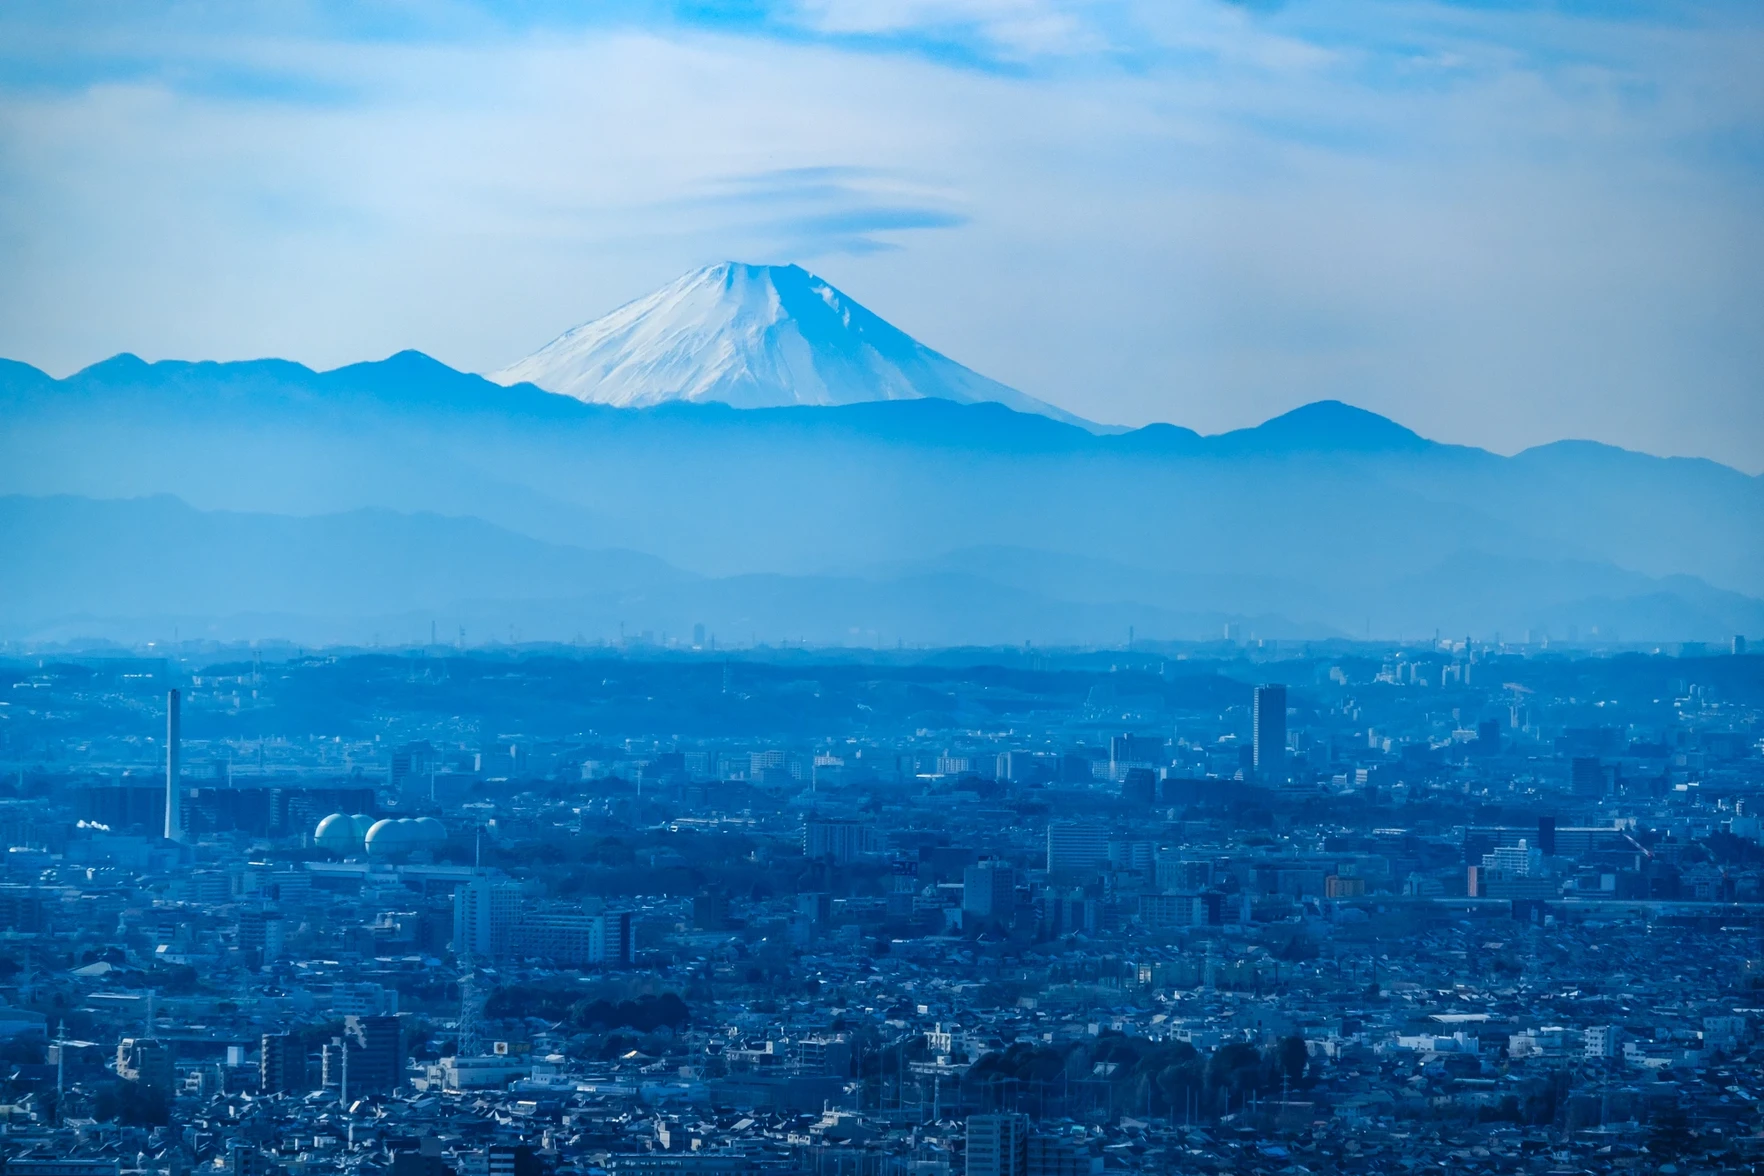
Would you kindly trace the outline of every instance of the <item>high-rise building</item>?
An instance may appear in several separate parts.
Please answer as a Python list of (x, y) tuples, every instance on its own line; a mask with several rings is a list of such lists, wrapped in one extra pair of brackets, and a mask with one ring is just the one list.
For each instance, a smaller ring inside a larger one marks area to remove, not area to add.
[(966, 1171), (969, 1176), (1028, 1176), (1028, 1158), (1029, 1118), (1020, 1114), (985, 1114), (969, 1116), (966, 1123)]
[(342, 1042), (343, 1049), (341, 1084), (342, 1102), (349, 1103), (368, 1094), (390, 1094), (402, 1081), (404, 1065), (402, 1029), (397, 1016), (352, 1016), (346, 1018)]
[(1110, 738), (1111, 775), (1118, 780), (1127, 769), (1134, 767), (1154, 768), (1164, 766), (1167, 762), (1166, 754), (1167, 742), (1163, 737), (1144, 735), (1124, 734)]
[(1015, 871), (1006, 863), (991, 858), (964, 869), (962, 906), (965, 913), (980, 919), (1009, 919), (1015, 911)]
[(540, 959), (555, 967), (579, 967), (595, 962), (592, 958), (597, 916), (584, 913), (567, 911), (528, 911), (521, 916), (514, 935), (514, 953), (524, 959)]
[(305, 1056), (298, 1039), (287, 1033), (272, 1033), (261, 1036), (260, 1089), (263, 1094), (296, 1093), (305, 1089)]
[(439, 1141), (432, 1135), (425, 1135), (419, 1138), (415, 1149), (400, 1149), (392, 1154), (391, 1176), (454, 1176), (455, 1168), (442, 1157)]
[(1075, 1139), (1054, 1135), (1037, 1135), (1028, 1138), (1026, 1176), (1090, 1176), (1093, 1170), (1091, 1155), (1086, 1145)]
[(1614, 1058), (1618, 1052), (1619, 1031), (1617, 1026), (1609, 1024), (1589, 1027), (1583, 1031), (1583, 1056), (1588, 1060)]
[(229, 1141), (226, 1154), (226, 1171), (229, 1176), (273, 1176), (284, 1171), (268, 1154), (244, 1140), (236, 1139)]
[(1132, 767), (1127, 769), (1121, 779), (1121, 794), (1123, 799), (1131, 803), (1147, 806), (1155, 804), (1157, 799), (1158, 781), (1156, 771), (1147, 767)]
[(426, 741), (416, 741), (401, 745), (393, 750), (388, 781), (391, 791), (407, 801), (433, 800), (431, 785), (436, 765), (433, 745)]
[(1537, 845), (1541, 853), (1547, 856), (1554, 856), (1556, 852), (1556, 819), (1554, 815), (1544, 815), (1539, 817), (1538, 824)]
[(543, 1167), (538, 1153), (529, 1145), (502, 1145), (492, 1144), (486, 1150), (487, 1176), (541, 1176)]
[(1594, 756), (1577, 756), (1572, 758), (1570, 766), (1570, 789), (1575, 796), (1591, 798), (1602, 797), (1606, 790), (1606, 774), (1600, 758)]
[(174, 1072), (172, 1052), (168, 1044), (152, 1038), (124, 1038), (119, 1042), (116, 1063), (117, 1077), (136, 1083), (144, 1089), (170, 1094), (173, 1088)]
[(1101, 868), (1108, 858), (1108, 831), (1105, 826), (1085, 823), (1056, 821), (1049, 823), (1047, 835), (1047, 868), (1050, 874), (1061, 875), (1085, 874)]
[(615, 966), (628, 965), (633, 962), (634, 948), (631, 911), (607, 911), (595, 916), (590, 948), (590, 962)]
[(730, 925), (730, 906), (728, 893), (719, 889), (711, 889), (694, 896), (691, 901), (692, 923), (694, 929), (703, 931), (726, 930)]
[(241, 949), (256, 953), (261, 962), (268, 963), (283, 958), (285, 954), (285, 925), (281, 913), (265, 909), (245, 909), (238, 914), (238, 943)]
[(181, 692), (174, 688), (167, 692), (166, 769), (163, 837), (168, 840), (181, 841), (184, 835), (181, 784)]
[(324, 1044), (321, 1048), (320, 1060), (321, 1064), (321, 1087), (326, 1090), (340, 1089), (344, 1070), (344, 1046), (341, 1038), (334, 1038), (328, 1043)]
[(1287, 695), (1285, 685), (1265, 684), (1255, 688), (1253, 699), (1253, 757), (1252, 761), (1255, 774), (1262, 779), (1278, 779), (1284, 772), (1287, 729), (1286, 724)]
[(73, 794), (77, 819), (102, 824), (114, 832), (127, 832), (135, 827), (147, 832), (163, 832), (166, 789), (161, 785), (126, 785), (99, 784), (78, 788)]
[(837, 864), (847, 864), (873, 848), (875, 835), (872, 826), (866, 822), (844, 819), (812, 819), (805, 821), (803, 829), (803, 855), (810, 860), (828, 859)]
[(506, 956), (513, 947), (514, 932), (520, 918), (521, 894), (518, 884), (481, 875), (457, 888), (454, 893), (453, 950), (457, 956), (490, 959)]
[(832, 1034), (825, 1033), (799, 1038), (794, 1044), (794, 1061), (797, 1074), (845, 1077), (851, 1076), (852, 1051), (851, 1043), (844, 1033)]
[(1185, 859), (1175, 850), (1159, 851), (1154, 864), (1154, 879), (1157, 890), (1164, 892), (1197, 892), (1212, 884), (1213, 862), (1202, 859)]

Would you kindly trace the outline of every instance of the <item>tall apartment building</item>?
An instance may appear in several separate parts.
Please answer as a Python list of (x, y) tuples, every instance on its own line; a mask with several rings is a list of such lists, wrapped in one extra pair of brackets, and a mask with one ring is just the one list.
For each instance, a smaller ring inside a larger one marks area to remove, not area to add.
[(968, 1117), (966, 1125), (966, 1171), (969, 1176), (1027, 1176), (1028, 1162), (1029, 1118), (1024, 1114), (985, 1114)]
[(173, 688), (167, 692), (166, 768), (163, 835), (169, 841), (182, 841), (184, 837), (181, 779), (181, 692)]
[(828, 859), (837, 864), (847, 864), (874, 848), (874, 829), (869, 823), (855, 820), (835, 819), (811, 819), (804, 822), (803, 833), (803, 849), (805, 857), (811, 860)]
[(1093, 1159), (1088, 1148), (1077, 1140), (1060, 1136), (1035, 1134), (1028, 1139), (1026, 1176), (1090, 1176), (1093, 1171)]
[(306, 1061), (300, 1041), (289, 1033), (272, 1033), (261, 1036), (260, 1089), (263, 1094), (290, 1093), (303, 1092), (306, 1088)]
[(1267, 684), (1256, 687), (1253, 697), (1252, 733), (1253, 767), (1258, 779), (1277, 779), (1284, 773), (1286, 753), (1287, 727), (1286, 721), (1287, 701), (1286, 686), (1277, 684)]
[(995, 859), (987, 859), (964, 869), (962, 906), (966, 914), (981, 919), (1009, 919), (1015, 910), (1015, 873), (1009, 864)]
[(1099, 869), (1107, 862), (1109, 834), (1106, 827), (1098, 824), (1056, 821), (1049, 823), (1047, 834), (1047, 868), (1050, 874), (1061, 875), (1083, 874)]
[(1589, 1027), (1583, 1031), (1583, 1055), (1587, 1060), (1609, 1059), (1618, 1056), (1619, 1030), (1617, 1026), (1609, 1024)]
[(514, 951), (519, 957), (542, 959), (555, 967), (579, 967), (591, 965), (620, 965), (632, 962), (631, 915), (628, 911), (592, 913), (541, 911), (522, 914), (514, 935)]
[(409, 800), (420, 801), (433, 800), (431, 784), (437, 765), (433, 746), (428, 741), (416, 741), (401, 745), (392, 752), (388, 781), (388, 786), (393, 793)]
[(517, 1144), (492, 1144), (486, 1150), (486, 1168), (488, 1176), (541, 1176), (544, 1169), (538, 1153), (529, 1145)]
[(453, 947), (456, 955), (484, 959), (501, 958), (510, 952), (521, 909), (521, 894), (519, 886), (512, 882), (479, 876), (455, 889)]
[(142, 1088), (171, 1094), (174, 1083), (173, 1057), (170, 1045), (153, 1038), (124, 1038), (119, 1042), (116, 1060), (116, 1073), (119, 1078), (137, 1083)]
[(1134, 767), (1157, 768), (1167, 764), (1167, 742), (1163, 737), (1144, 735), (1124, 734), (1110, 738), (1111, 777), (1119, 781), (1127, 770)]
[(342, 1042), (342, 1059), (341, 1090), (343, 1101), (348, 1103), (368, 1094), (389, 1094), (399, 1086), (403, 1078), (404, 1056), (401, 1024), (396, 1016), (351, 1016), (346, 1018)]

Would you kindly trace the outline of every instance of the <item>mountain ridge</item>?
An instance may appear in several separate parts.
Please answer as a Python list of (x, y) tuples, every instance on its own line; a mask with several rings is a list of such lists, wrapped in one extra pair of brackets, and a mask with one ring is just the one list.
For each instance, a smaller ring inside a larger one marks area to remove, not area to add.
[[(1764, 481), (1710, 462), (1662, 459), (1590, 443), (1541, 449), (1516, 458), (1430, 440), (1376, 414), (1327, 401), (1211, 438), (1170, 424), (1105, 435), (989, 402), (966, 405), (935, 398), (757, 410), (677, 401), (635, 410), (586, 403), (523, 384), (505, 387), (414, 352), (320, 372), (286, 361), (206, 363), (119, 361), (54, 381), (26, 366), (0, 366), (0, 492), (120, 498), (171, 492), (195, 506), (302, 516), (370, 507), (477, 518), (535, 540), (581, 548), (639, 550), (699, 576), (818, 575), (990, 544), (1108, 556), (1176, 584), (1299, 582), (1309, 587), (1302, 615), (1357, 633), (1369, 612), (1406, 628), (1429, 611), (1430, 586), (1389, 587), (1468, 548), (1499, 558), (1607, 564), (1652, 577), (1690, 574), (1719, 589), (1764, 597)], [(1293, 595), (1265, 597), (1301, 616)], [(1515, 594), (1483, 578), (1490, 599)]]
[[(1532, 446), (1510, 455), (1463, 444), (1427, 438), (1388, 417), (1333, 398), (1308, 402), (1256, 424), (1209, 434), (1166, 421), (1102, 434), (1049, 417), (1019, 411), (997, 402), (964, 403), (931, 397), (839, 405), (785, 405), (745, 410), (722, 402), (668, 402), (633, 408), (590, 402), (550, 392), (532, 383), (498, 384), (484, 376), (455, 369), (417, 349), (405, 349), (380, 360), (359, 361), (329, 369), (314, 369), (296, 361), (270, 357), (245, 360), (147, 360), (123, 351), (58, 379), (28, 363), (0, 357), (0, 396), (9, 388), (34, 390), (95, 384), (110, 389), (128, 386), (113, 377), (221, 375), (306, 375), (331, 390), (397, 392), (399, 379), (438, 377), (481, 394), (483, 408), (510, 412), (539, 405), (573, 416), (607, 412), (631, 417), (710, 414), (734, 421), (749, 415), (775, 419), (884, 420), (870, 413), (944, 413), (943, 403), (960, 411), (953, 419), (1001, 421), (996, 409), (1064, 427), (1053, 433), (1096, 446), (1175, 451), (1319, 452), (1340, 449), (1362, 452), (1414, 452), (1430, 447), (1480, 454), (1508, 462), (1558, 452), (1691, 465), (1764, 483), (1764, 475), (1751, 475), (1710, 458), (1648, 453), (1589, 439), (1565, 438)], [(1342, 423), (1361, 422), (1367, 435), (1343, 435)], [(387, 396), (390, 403), (425, 403), (410, 396)], [(1322, 425), (1310, 433), (1297, 432), (1300, 425)], [(1021, 423), (1032, 430), (1044, 427), (1033, 420)]]

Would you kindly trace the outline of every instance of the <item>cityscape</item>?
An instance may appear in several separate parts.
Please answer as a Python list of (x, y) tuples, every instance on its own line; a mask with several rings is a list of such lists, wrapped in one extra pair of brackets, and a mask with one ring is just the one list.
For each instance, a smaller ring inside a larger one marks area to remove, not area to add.
[(10, 1172), (66, 1176), (116, 1173), (958, 1173), (1751, 1170), (1759, 1162), (1764, 956), (1760, 662), (1743, 645), (1644, 651), (1440, 640), (1402, 645), (1234, 640), (1096, 650), (716, 651), (688, 645), (302, 651), (278, 645), (3, 659), (3, 722), (5, 1136)]
[(1764, 5), (1726, 0), (171, 0), (9, 0), (0, 19), (0, 1176), (1764, 1176)]

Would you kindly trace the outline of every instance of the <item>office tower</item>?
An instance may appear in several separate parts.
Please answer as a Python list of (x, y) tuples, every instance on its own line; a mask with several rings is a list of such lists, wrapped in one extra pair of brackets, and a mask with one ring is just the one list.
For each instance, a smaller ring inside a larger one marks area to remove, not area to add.
[(1047, 836), (1047, 870), (1053, 875), (1071, 875), (1088, 873), (1101, 868), (1108, 858), (1108, 830), (1104, 826), (1073, 822), (1049, 822)]
[(1148, 806), (1156, 804), (1158, 779), (1155, 771), (1145, 767), (1135, 767), (1127, 769), (1122, 779), (1121, 792), (1123, 799), (1131, 803)]
[(994, 859), (988, 859), (964, 869), (963, 908), (965, 913), (981, 919), (1008, 919), (1015, 911), (1015, 883), (1014, 872), (1008, 864)]
[(298, 1039), (287, 1033), (263, 1034), (261, 1040), (260, 1089), (263, 1094), (294, 1093), (304, 1090), (305, 1081), (305, 1057)]
[(1733, 655), (1738, 656), (1742, 656), (1746, 654), (1747, 650), (1747, 640), (1745, 636), (1741, 635), (1735, 635), (1732, 640), (1731, 650)]
[(1253, 699), (1253, 769), (1259, 779), (1278, 779), (1284, 771), (1286, 738), (1286, 686), (1277, 684), (1264, 684), (1255, 689)]
[(1554, 856), (1556, 852), (1556, 818), (1552, 815), (1539, 816), (1537, 843), (1540, 852), (1547, 856)]
[(167, 695), (166, 772), (163, 834), (166, 840), (181, 841), (183, 837), (181, 780), (181, 695), (179, 689), (170, 689)]
[(839, 819), (811, 819), (804, 822), (803, 837), (803, 855), (811, 860), (829, 860), (836, 864), (848, 864), (874, 847), (875, 836), (871, 826), (867, 822)]
[(721, 890), (708, 890), (693, 897), (691, 902), (692, 924), (694, 929), (704, 931), (726, 930), (730, 925), (729, 900), (727, 893)]
[(1168, 762), (1166, 753), (1167, 741), (1161, 737), (1127, 734), (1110, 737), (1111, 775), (1118, 780), (1127, 769), (1134, 767), (1162, 767)]
[(346, 1018), (342, 1042), (341, 1100), (347, 1104), (368, 1094), (388, 1094), (395, 1090), (402, 1080), (404, 1065), (401, 1024), (396, 1016), (351, 1016)]
[(969, 1116), (966, 1125), (966, 1171), (969, 1176), (1027, 1176), (1029, 1121), (1025, 1114), (985, 1114)]
[(1570, 762), (1570, 788), (1574, 795), (1584, 797), (1603, 797), (1605, 790), (1605, 773), (1601, 761), (1595, 756), (1576, 756)]

